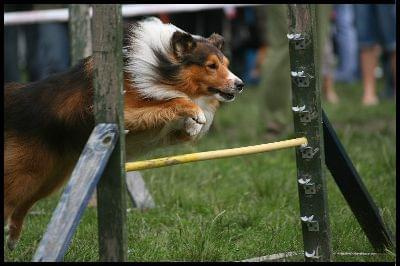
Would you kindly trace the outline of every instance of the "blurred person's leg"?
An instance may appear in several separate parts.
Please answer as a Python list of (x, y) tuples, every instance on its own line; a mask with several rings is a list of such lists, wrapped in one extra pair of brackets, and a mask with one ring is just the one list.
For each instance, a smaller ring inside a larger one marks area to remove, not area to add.
[(323, 54), (321, 62), (322, 65), (321, 70), (322, 70), (323, 82), (322, 86), (323, 94), (326, 100), (330, 103), (331, 103), (335, 104), (339, 102), (339, 99), (336, 93), (334, 86), (334, 58), (332, 44), (331, 36), (329, 34), (326, 39), (325, 44), (323, 48)]
[(243, 79), (247, 86), (248, 85), (256, 85), (258, 82), (258, 77), (253, 74), (255, 73), (254, 71), (256, 63), (257, 55), (257, 50), (251, 48), (247, 48), (249, 49), (246, 49), (246, 53), (245, 58), (246, 58), (245, 63), (245, 73), (243, 77)]
[[(327, 42), (331, 42), (330, 27), (330, 19), (332, 12), (332, 5), (326, 4), (318, 4), (316, 9), (316, 13), (317, 19), (316, 28), (318, 40), (317, 41), (317, 50), (318, 54), (319, 62), (317, 62), (317, 67), (319, 67), (320, 75), (326, 74), (332, 71), (331, 75), (333, 76), (333, 66), (334, 62), (332, 47), (330, 43), (326, 46)], [(322, 68), (325, 67), (325, 69)]]
[(256, 56), (254, 64), (254, 68), (252, 70), (250, 74), (253, 79), (257, 79), (257, 84), (259, 83), (259, 79), (260, 79), (262, 65), (265, 60), (266, 55), (268, 50), (268, 46), (266, 45), (262, 45), (257, 49), (256, 54)]
[(375, 5), (369, 4), (355, 4), (355, 20), (357, 29), (358, 39), (360, 50), (360, 57), (361, 71), (364, 91), (362, 99), (362, 103), (365, 105), (374, 105), (378, 103), (378, 99), (376, 95), (376, 85), (375, 70), (377, 66), (379, 48), (377, 45), (378, 41), (377, 28), (377, 22), (375, 9)]
[(322, 79), (321, 89), (323, 94), (329, 102), (334, 103), (338, 103), (338, 98), (335, 91), (334, 86), (334, 60), (332, 44), (331, 36), (330, 31), (330, 19), (332, 12), (332, 5), (322, 4), (324, 5), (317, 5), (317, 23), (316, 28), (318, 36), (317, 50), (319, 54), (319, 62), (317, 65), (319, 68)]
[(69, 48), (69, 44), (68, 25), (65, 23), (47, 23), (43, 24), (40, 24), (38, 30), (38, 44), (37, 55), (38, 79), (42, 79), (52, 74), (60, 72), (65, 70), (69, 68), (70, 61)]
[(18, 65), (18, 27), (16, 26), (5, 26), (4, 29), (4, 82), (12, 82), (10, 81), (19, 82), (20, 80), (20, 73)]
[(378, 103), (378, 99), (376, 95), (376, 82), (375, 71), (378, 62), (379, 46), (375, 45), (371, 47), (365, 47), (361, 49), (361, 55), (360, 53), (361, 63), (362, 79), (364, 88), (364, 92), (362, 102), (365, 105), (374, 105)]
[(338, 58), (338, 64), (335, 75), (335, 80), (349, 82), (356, 80), (357, 76), (358, 61), (357, 40), (357, 35), (356, 30), (354, 26), (354, 12), (352, 4), (335, 4), (336, 18), (335, 22), (336, 28), (336, 38)]
[[(291, 108), (291, 83), (290, 70), (289, 51), (287, 35), (288, 30), (287, 19), (287, 5), (267, 5), (266, 11), (267, 36), (269, 47), (262, 73), (260, 84), (260, 89), (264, 91), (263, 99), (264, 105), (262, 116), (266, 126), (266, 138), (273, 139), (280, 134), (284, 136), (293, 132), (293, 118)], [(331, 11), (331, 5), (317, 5), (317, 23), (316, 23), (318, 38), (318, 44), (317, 51), (319, 54), (318, 58), (321, 60), (322, 56), (322, 47), (324, 46), (326, 37), (329, 32), (329, 15)], [(322, 65), (318, 62), (317, 64), (319, 68)]]
[(262, 117), (262, 122), (265, 123), (268, 139), (272, 139), (279, 134), (286, 134), (293, 130), (291, 111), (290, 107), (291, 103), (291, 82), (289, 62), (288, 40), (286, 35), (288, 30), (287, 19), (287, 9), (286, 5), (268, 5), (266, 8), (266, 31), (269, 47), (261, 73), (259, 88), (263, 91)]

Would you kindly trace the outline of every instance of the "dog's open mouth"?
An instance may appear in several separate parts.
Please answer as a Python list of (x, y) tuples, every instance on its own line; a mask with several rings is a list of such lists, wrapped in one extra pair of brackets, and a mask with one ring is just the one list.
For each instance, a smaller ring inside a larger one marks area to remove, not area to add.
[(216, 88), (211, 87), (207, 89), (212, 93), (217, 94), (223, 98), (223, 99), (227, 101), (231, 101), (234, 100), (235, 96), (233, 93), (227, 93), (223, 92), (220, 90)]

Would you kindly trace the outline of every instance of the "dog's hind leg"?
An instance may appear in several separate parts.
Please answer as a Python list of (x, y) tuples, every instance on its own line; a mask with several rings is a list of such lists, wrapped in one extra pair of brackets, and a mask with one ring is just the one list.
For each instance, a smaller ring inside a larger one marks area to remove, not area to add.
[(8, 223), (9, 225), (9, 219), (12, 213), (15, 208), (15, 207), (9, 204), (4, 204), (4, 231), (7, 235), (9, 231)]
[(8, 221), (15, 207), (9, 204), (4, 204), (4, 223), (5, 225)]
[(7, 246), (10, 250), (14, 249), (17, 242), (19, 240), (23, 224), (24, 219), (30, 208), (31, 208), (35, 201), (30, 200), (25, 202), (24, 202), (16, 207), (12, 213), (8, 225), (9, 229), (7, 241)]

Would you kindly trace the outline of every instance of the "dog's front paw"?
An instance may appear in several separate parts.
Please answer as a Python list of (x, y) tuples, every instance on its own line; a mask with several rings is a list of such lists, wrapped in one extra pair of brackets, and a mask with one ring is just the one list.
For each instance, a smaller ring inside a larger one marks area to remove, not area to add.
[(191, 136), (195, 136), (195, 135), (199, 134), (202, 128), (206, 122), (206, 118), (202, 110), (193, 117), (189, 117), (185, 118), (184, 122), (184, 126), (187, 134)]

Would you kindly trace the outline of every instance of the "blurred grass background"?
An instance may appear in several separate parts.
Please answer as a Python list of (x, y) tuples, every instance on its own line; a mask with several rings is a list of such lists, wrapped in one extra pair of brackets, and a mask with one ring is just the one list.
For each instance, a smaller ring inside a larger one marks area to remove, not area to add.
[[(144, 211), (130, 209), (127, 216), (128, 240), (128, 261), (232, 261), (281, 252), (299, 251), (303, 248), (296, 177), (295, 152), (291, 149), (269, 153), (195, 163), (143, 171), (145, 181), (156, 203), (156, 208)], [(378, 106), (366, 107), (361, 106), (362, 87), (360, 83), (344, 84), (338, 83), (336, 88), (341, 101), (338, 105), (322, 104), (341, 141), (391, 230), (395, 233), (396, 141), (396, 116), (395, 101), (382, 101)], [(257, 104), (261, 88), (247, 87), (244, 93), (232, 103), (224, 104), (217, 114), (211, 132), (195, 145), (183, 145), (155, 151), (141, 158), (151, 158), (183, 153), (211, 150), (259, 144), (264, 142), (260, 114), (262, 107)], [(333, 251), (338, 252), (374, 252), (330, 174), (327, 170), (328, 199)], [(37, 203), (26, 218), (21, 239), (15, 251), (5, 250), (5, 261), (30, 261), (44, 232), (59, 198), (59, 193)], [(89, 208), (85, 212), (64, 261), (98, 261), (97, 218), (95, 208)], [(382, 255), (372, 256), (335, 256), (333, 261), (395, 261), (395, 254), (393, 249)], [(303, 261), (302, 255), (290, 260)], [(275, 140), (283, 140), (287, 136), (280, 136)], [(379, 83), (379, 90), (384, 84)]]

